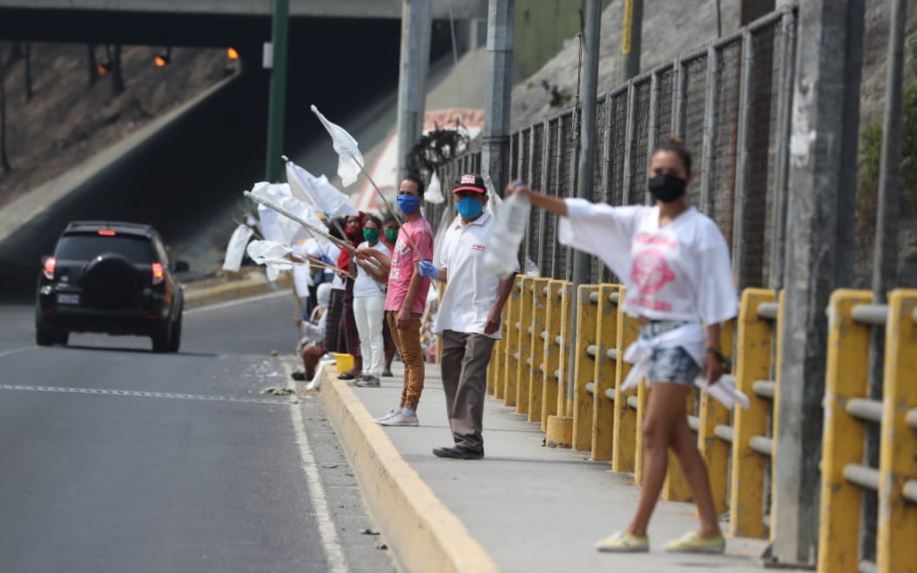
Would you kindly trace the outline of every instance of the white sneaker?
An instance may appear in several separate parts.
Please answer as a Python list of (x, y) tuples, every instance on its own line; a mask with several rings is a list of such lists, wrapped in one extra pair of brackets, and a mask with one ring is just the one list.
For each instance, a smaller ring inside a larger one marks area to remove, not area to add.
[(414, 415), (407, 415), (402, 412), (398, 412), (392, 416), (379, 422), (381, 426), (396, 427), (415, 427), (419, 426), (418, 416)]
[(392, 417), (401, 412), (401, 408), (396, 408), (391, 410), (382, 416), (374, 420), (375, 422), (380, 424), (385, 421)]

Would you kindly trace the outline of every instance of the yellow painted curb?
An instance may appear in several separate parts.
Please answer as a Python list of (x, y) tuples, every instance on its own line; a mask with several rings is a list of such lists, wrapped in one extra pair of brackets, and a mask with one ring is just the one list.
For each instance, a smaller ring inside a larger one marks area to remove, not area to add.
[(193, 282), (185, 285), (184, 296), (185, 308), (189, 309), (196, 308), (210, 304), (272, 292), (278, 288), (289, 288), (292, 281), (284, 274), (278, 279), (276, 287), (271, 285), (266, 279), (262, 273), (250, 273), (247, 277), (237, 280), (228, 281), (224, 283), (205, 287), (196, 287)]
[(436, 496), (432, 490), (404, 460), (382, 428), (377, 425), (364, 405), (344, 382), (336, 380), (336, 370), (325, 370), (320, 393), (327, 417), (331, 422), (342, 444), (358, 480), (369, 511), (381, 530), (401, 568), (408, 573), (495, 573), (500, 571), (487, 552), (470, 534), (462, 523)]

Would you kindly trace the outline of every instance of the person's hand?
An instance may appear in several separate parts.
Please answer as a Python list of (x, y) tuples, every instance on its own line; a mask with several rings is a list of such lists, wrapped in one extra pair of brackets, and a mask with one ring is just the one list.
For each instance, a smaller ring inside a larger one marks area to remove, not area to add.
[(419, 273), (421, 277), (439, 279), (440, 275), (440, 271), (436, 268), (432, 262), (428, 261), (419, 261)]
[(376, 251), (369, 247), (362, 247), (358, 249), (357, 248), (356, 253), (358, 257), (369, 257)]
[(705, 355), (704, 364), (702, 370), (704, 378), (706, 378), (708, 385), (712, 385), (716, 383), (724, 373), (724, 364), (721, 355), (708, 351)]
[(491, 310), (488, 316), (484, 331), (485, 335), (490, 335), (496, 333), (500, 329), (501, 321), (501, 314)]
[(510, 183), (506, 187), (504, 196), (508, 198), (509, 197), (515, 194), (518, 194), (524, 197), (528, 197), (531, 191), (529, 187), (525, 183), (520, 180), (515, 181)]
[(396, 327), (401, 330), (407, 329), (409, 327), (411, 316), (410, 310), (406, 307), (402, 307), (398, 312), (396, 316)]

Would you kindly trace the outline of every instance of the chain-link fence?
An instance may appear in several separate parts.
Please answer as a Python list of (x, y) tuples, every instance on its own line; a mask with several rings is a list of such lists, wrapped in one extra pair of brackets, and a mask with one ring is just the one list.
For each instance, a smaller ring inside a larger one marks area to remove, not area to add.
[[(785, 193), (785, 178), (778, 175), (789, 146), (781, 121), (789, 121), (792, 83), (785, 71), (791, 64), (794, 47), (787, 37), (786, 29), (795, 30), (794, 12), (777, 12), (708, 47), (685, 54), (599, 96), (596, 113), (596, 143), (592, 179), (593, 199), (614, 205), (647, 204), (646, 177), (648, 161), (653, 147), (671, 134), (681, 138), (693, 155), (692, 178), (688, 192), (689, 201), (714, 219), (731, 245), (738, 286), (780, 286), (780, 273), (772, 270), (772, 246), (783, 226), (776, 197)], [(579, 153), (579, 109), (575, 106), (558, 115), (518, 131), (510, 136), (509, 179), (521, 179), (554, 196), (576, 196)], [(542, 276), (569, 279), (572, 271), (572, 252), (556, 242), (556, 217), (535, 210), (521, 254), (537, 266)], [(443, 168), (444, 175), (453, 178), (460, 171), (480, 167), (480, 152), (472, 152)], [(591, 265), (593, 282), (614, 280), (609, 271), (597, 261)]]

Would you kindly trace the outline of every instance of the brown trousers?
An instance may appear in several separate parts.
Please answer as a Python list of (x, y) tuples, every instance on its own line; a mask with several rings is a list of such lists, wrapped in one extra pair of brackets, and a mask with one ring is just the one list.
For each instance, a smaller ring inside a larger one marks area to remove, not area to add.
[(456, 445), (478, 450), (483, 448), (482, 429), (487, 370), (495, 340), (480, 334), (467, 334), (447, 330), (442, 333), (442, 350), (441, 361), (442, 377), (450, 426)]
[(412, 314), (407, 328), (403, 329), (397, 328), (396, 323), (397, 312), (387, 311), (386, 316), (391, 334), (405, 367), (404, 382), (401, 403), (401, 407), (416, 410), (423, 390), (425, 373), (420, 340), (421, 316)]

